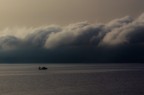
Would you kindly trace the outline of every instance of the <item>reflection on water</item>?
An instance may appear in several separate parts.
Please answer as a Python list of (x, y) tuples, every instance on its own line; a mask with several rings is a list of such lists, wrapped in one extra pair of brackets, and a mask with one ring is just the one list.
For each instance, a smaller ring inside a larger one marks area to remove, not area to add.
[[(123, 65), (117, 64), (102, 64), (104, 65), (98, 64), (96, 65), (92, 64), (88, 65), (84, 64), (82, 65), (78, 64), (76, 65), (68, 64), (70, 65), (60, 64), (62, 65), (54, 64), (18, 64), (1, 64), (0, 67), (0, 91), (1, 95), (144, 95), (144, 90), (143, 92), (144, 84), (144, 65), (140, 64), (134, 65), (136, 64), (127, 64)], [(39, 71), (38, 68), (40, 66), (45, 66), (49, 68), (48, 70), (44, 71)]]

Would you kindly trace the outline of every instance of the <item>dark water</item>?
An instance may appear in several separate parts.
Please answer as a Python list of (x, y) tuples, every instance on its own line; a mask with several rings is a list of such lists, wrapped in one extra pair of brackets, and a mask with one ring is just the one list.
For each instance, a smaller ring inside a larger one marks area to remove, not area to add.
[[(16, 65), (16, 64), (12, 65), (6, 64), (8, 65), (0, 65), (0, 95), (144, 95), (144, 65), (131, 65), (133, 64), (125, 65), (115, 65), (111, 64), (107, 65), (76, 65), (41, 65), (35, 64), (25, 65), (27, 64), (20, 65)], [(45, 71), (40, 71), (38, 70), (38, 66), (45, 66), (49, 67), (49, 70)]]

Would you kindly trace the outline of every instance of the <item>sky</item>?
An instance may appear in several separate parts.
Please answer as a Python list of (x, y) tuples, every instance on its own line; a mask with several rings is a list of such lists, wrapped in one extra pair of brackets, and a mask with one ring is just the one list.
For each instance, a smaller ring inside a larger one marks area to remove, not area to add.
[(0, 59), (0, 63), (56, 63), (144, 63), (144, 5), (144, 0), (0, 0)]
[(56, 24), (61, 25), (65, 25), (78, 22), (85, 21), (92, 23), (102, 22), (103, 23), (111, 21), (112, 19), (119, 18), (129, 15), (135, 17), (136, 17), (142, 13), (144, 8), (143, 3), (144, 5), (144, 0), (0, 0), (0, 29), (2, 29), (8, 27), (14, 27), (18, 26), (25, 27), (23, 26), (32, 27), (39, 27), (37, 26)]

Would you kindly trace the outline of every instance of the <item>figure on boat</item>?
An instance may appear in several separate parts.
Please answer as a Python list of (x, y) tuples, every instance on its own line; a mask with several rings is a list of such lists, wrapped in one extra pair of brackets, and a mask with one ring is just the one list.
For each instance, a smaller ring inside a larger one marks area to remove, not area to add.
[(37, 69), (42, 70), (47, 70), (49, 68), (45, 67), (40, 67)]

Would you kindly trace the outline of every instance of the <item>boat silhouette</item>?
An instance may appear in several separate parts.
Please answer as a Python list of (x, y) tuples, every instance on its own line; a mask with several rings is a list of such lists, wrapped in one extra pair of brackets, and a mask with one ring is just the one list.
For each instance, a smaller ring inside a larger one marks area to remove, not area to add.
[(45, 67), (40, 67), (37, 69), (42, 70), (47, 70), (49, 68)]

